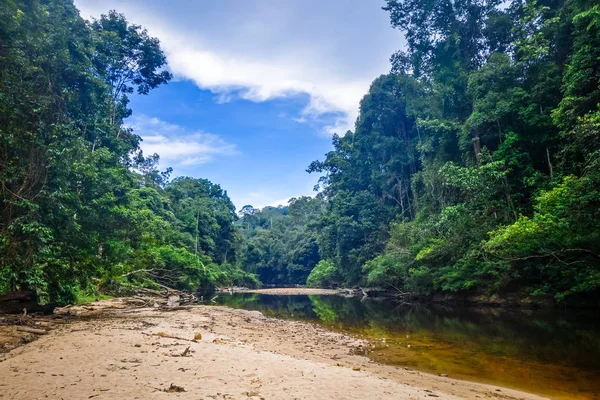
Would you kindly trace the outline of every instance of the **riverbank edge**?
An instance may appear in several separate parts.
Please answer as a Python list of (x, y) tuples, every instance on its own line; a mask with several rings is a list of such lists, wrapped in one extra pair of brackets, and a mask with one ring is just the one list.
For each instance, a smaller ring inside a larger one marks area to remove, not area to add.
[[(373, 345), (366, 339), (332, 331), (311, 323), (268, 318), (259, 312), (216, 306), (195, 305), (175, 308), (171, 311), (149, 308), (133, 308), (122, 298), (59, 309), (59, 314), (70, 319), (68, 323), (56, 326), (38, 340), (24, 344), (0, 356), (0, 369), (15, 372), (12, 363), (19, 366), (32, 364), (31, 357), (40, 357), (39, 346), (47, 355), (53, 352), (52, 346), (59, 346), (60, 360), (69, 358), (64, 349), (85, 347), (78, 341), (90, 336), (113, 339), (97, 346), (123, 346), (119, 349), (101, 348), (102, 354), (117, 354), (125, 361), (122, 351), (133, 351), (138, 358), (144, 357), (137, 351), (148, 354), (147, 349), (170, 337), (181, 346), (182, 351), (193, 342), (205, 346), (191, 351), (206, 358), (224, 345), (230, 347), (231, 355), (219, 367), (228, 368), (231, 358), (241, 362), (236, 352), (236, 348), (247, 358), (249, 349), (251, 359), (246, 360), (250, 365), (274, 354), (280, 363), (308, 362), (314, 369), (333, 371), (348, 380), (345, 384), (350, 387), (353, 382), (374, 378), (379, 382), (388, 382), (407, 393), (446, 398), (461, 398), (542, 399), (539, 395), (503, 387), (470, 381), (459, 380), (379, 363), (359, 353)], [(21, 390), (28, 387), (27, 381), (30, 377), (12, 374), (9, 384), (0, 384), (8, 391), (13, 385)], [(378, 385), (363, 387), (365, 398), (393, 399), (398, 397), (382, 396)], [(99, 360), (93, 365), (86, 365), (95, 376), (102, 373), (103, 382), (107, 382), (106, 371), (101, 371), (101, 365), (111, 360)], [(315, 383), (329, 387), (332, 394), (342, 386), (315, 375)], [(54, 371), (52, 382), (60, 389), (65, 389), (55, 364), (51, 364)], [(29, 374), (38, 377), (43, 366), (37, 359), (36, 368)], [(118, 332), (127, 337), (117, 340), (112, 332)], [(176, 353), (175, 363), (187, 360)], [(285, 392), (276, 392), (275, 398), (284, 398)], [(179, 380), (187, 388), (192, 382)], [(231, 382), (222, 388), (232, 389)], [(199, 326), (202, 334), (196, 337)], [(201, 338), (193, 341), (185, 338)], [(300, 398), (316, 398), (309, 395)], [(121, 343), (124, 339), (132, 343)], [(160, 375), (165, 371), (154, 371)], [(321, 398), (339, 398), (326, 396)], [(77, 337), (70, 337), (73, 332)]]
[(233, 287), (217, 288), (217, 292), (226, 293), (250, 293), (270, 295), (338, 295), (348, 297), (369, 298), (382, 301), (394, 301), (402, 303), (412, 303), (471, 308), (475, 307), (480, 308), (520, 309), (533, 310), (537, 309), (544, 310), (561, 309), (600, 310), (600, 300), (581, 299), (575, 300), (567, 300), (560, 304), (551, 296), (533, 296), (523, 293), (483, 294), (439, 293), (428, 295), (421, 295), (410, 293), (400, 293), (396, 290), (376, 287), (330, 288), (309, 288), (297, 285), (293, 286), (272, 287), (253, 289), (242, 287)]

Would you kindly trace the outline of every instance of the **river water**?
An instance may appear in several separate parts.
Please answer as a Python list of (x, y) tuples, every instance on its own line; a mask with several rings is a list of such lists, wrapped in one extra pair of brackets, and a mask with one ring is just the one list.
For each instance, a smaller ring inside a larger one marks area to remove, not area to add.
[(260, 311), (267, 316), (314, 322), (333, 330), (364, 337), (375, 343), (376, 347), (366, 355), (380, 362), (438, 374), (446, 374), (450, 377), (494, 384), (549, 396), (558, 399), (600, 399), (600, 314), (593, 312), (521, 310), (479, 309), (462, 309), (416, 305), (399, 305), (388, 301), (351, 298), (332, 295), (301, 295), (291, 296), (238, 293), (231, 294), (220, 293), (215, 302), (220, 305)]

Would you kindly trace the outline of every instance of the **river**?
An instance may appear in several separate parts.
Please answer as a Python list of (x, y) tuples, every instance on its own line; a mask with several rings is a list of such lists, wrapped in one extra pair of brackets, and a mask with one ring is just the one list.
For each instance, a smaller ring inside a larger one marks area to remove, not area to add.
[(375, 347), (365, 355), (383, 363), (439, 374), (446, 374), (450, 377), (494, 384), (545, 395), (558, 399), (600, 399), (600, 318), (597, 312), (521, 310), (483, 309), (461, 309), (420, 305), (400, 305), (383, 300), (350, 298), (333, 295), (268, 295), (252, 293), (220, 293), (216, 300), (217, 304), (260, 311), (267, 316), (285, 319), (294, 319), (317, 323), (330, 329), (364, 337), (374, 343)]

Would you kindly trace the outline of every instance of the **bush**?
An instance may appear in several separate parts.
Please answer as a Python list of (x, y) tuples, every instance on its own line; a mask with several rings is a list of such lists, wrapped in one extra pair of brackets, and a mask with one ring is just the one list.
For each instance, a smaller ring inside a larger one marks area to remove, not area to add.
[(321, 260), (313, 269), (307, 278), (306, 285), (310, 287), (330, 287), (335, 285), (339, 280), (339, 276), (337, 268), (331, 261), (327, 260)]
[(511, 277), (518, 279), (533, 289), (532, 294), (552, 295), (560, 301), (571, 295), (598, 293), (600, 289), (599, 247), (600, 229), (600, 182), (597, 178), (567, 176), (554, 188), (544, 191), (536, 198), (532, 217), (522, 216), (510, 225), (503, 226), (490, 233), (490, 238), (484, 245), (487, 256), (505, 265)]
[(366, 284), (369, 286), (384, 286), (403, 287), (406, 276), (405, 266), (406, 262), (402, 254), (391, 252), (380, 255), (367, 262), (363, 267), (363, 271), (366, 275)]

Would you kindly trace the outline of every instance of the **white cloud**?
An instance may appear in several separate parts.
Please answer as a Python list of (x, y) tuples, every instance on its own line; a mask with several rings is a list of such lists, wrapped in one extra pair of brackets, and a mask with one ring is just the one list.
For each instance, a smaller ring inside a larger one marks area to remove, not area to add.
[(234, 96), (257, 102), (306, 93), (309, 97), (308, 105), (294, 116), (298, 121), (314, 121), (327, 114), (334, 121), (323, 128), (326, 133), (342, 133), (352, 127), (358, 112), (358, 104), (373, 79), (389, 70), (389, 56), (402, 45), (401, 33), (390, 28), (387, 13), (381, 10), (384, 1), (348, 0), (291, 0), (267, 2), (259, 0), (180, 0), (167, 2), (159, 0), (75, 0), (84, 17), (94, 16), (113, 8), (125, 14), (130, 21), (145, 26), (151, 34), (159, 38), (168, 58), (169, 67), (178, 79), (191, 79), (198, 87), (214, 91), (217, 103), (229, 101)]
[(175, 167), (179, 166), (186, 167), (208, 163), (220, 156), (228, 156), (239, 154), (236, 146), (227, 142), (217, 135), (203, 132), (189, 132), (183, 127), (154, 118), (143, 115), (135, 115), (129, 123), (135, 133), (141, 136), (143, 140), (140, 147), (147, 156), (156, 153), (160, 155), (161, 165)]

